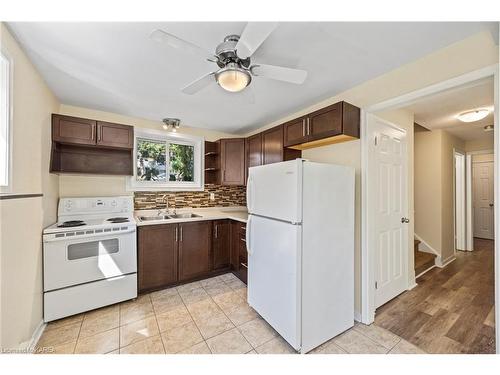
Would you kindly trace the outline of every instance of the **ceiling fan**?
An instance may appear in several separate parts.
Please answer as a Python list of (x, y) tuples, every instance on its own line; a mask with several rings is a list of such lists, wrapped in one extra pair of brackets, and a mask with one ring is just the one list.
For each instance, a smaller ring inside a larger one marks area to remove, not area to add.
[(238, 92), (244, 90), (251, 82), (253, 77), (260, 77), (298, 84), (302, 84), (307, 76), (307, 71), (279, 66), (256, 63), (252, 65), (251, 58), (253, 54), (277, 26), (277, 23), (254, 23), (250, 22), (246, 26), (241, 36), (237, 35), (229, 35), (225, 37), (223, 42), (216, 47), (214, 54), (194, 44), (159, 29), (153, 31), (150, 36), (153, 40), (165, 43), (169, 46), (187, 51), (217, 64), (218, 69), (201, 77), (184, 87), (181, 91), (187, 94), (194, 94), (216, 81), (224, 90), (231, 92)]

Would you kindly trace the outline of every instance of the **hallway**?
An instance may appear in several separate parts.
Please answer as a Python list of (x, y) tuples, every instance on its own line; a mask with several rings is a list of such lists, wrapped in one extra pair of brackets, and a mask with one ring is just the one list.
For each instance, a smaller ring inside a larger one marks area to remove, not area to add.
[(435, 268), (417, 279), (418, 286), (406, 292), (379, 308), (376, 313), (375, 324), (388, 330), (405, 339), (429, 353), (495, 353), (494, 292), (494, 241), (475, 238), (475, 252), (456, 252), (457, 259), (443, 269)]

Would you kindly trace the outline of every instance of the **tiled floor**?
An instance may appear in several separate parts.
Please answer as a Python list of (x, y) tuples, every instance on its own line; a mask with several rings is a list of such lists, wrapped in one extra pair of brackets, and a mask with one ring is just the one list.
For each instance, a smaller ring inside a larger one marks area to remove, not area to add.
[[(38, 348), (50, 353), (61, 353), (161, 354), (165, 353), (208, 354), (247, 354), (293, 354), (294, 350), (246, 303), (246, 286), (232, 274), (225, 274), (220, 276), (140, 296), (137, 300), (124, 302), (119, 304), (49, 323), (38, 344)], [(380, 327), (357, 324), (354, 328), (322, 345), (312, 352), (326, 354), (367, 353), (424, 353), (416, 347), (408, 342)]]

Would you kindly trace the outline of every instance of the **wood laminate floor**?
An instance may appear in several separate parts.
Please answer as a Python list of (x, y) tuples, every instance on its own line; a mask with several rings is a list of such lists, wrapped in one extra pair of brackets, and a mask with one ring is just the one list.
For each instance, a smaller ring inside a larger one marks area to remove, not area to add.
[(457, 252), (457, 259), (444, 268), (435, 268), (417, 279), (418, 286), (404, 293), (377, 309), (375, 320), (375, 324), (392, 332), (429, 353), (495, 353), (494, 290), (494, 241), (475, 238), (475, 248), (473, 252)]

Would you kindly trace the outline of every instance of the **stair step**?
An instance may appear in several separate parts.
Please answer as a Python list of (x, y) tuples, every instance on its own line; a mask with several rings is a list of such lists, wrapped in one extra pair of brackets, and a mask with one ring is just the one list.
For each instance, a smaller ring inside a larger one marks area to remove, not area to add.
[(430, 268), (435, 265), (435, 261), (436, 255), (434, 254), (421, 251), (419, 251), (415, 249), (414, 255), (415, 265), (414, 263), (415, 271), (415, 275), (417, 276)]

